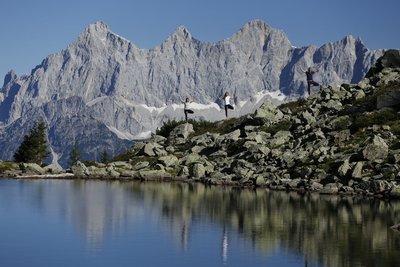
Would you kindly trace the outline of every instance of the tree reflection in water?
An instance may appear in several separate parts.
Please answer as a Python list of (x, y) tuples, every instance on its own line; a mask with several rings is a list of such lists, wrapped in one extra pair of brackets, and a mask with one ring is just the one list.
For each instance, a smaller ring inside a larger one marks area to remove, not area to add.
[(221, 251), (223, 262), (227, 261), (229, 246), (229, 238), (227, 229), (235, 231), (253, 244), (256, 249), (265, 254), (271, 253), (279, 247), (290, 250), (304, 256), (306, 265), (311, 262), (320, 263), (326, 266), (400, 266), (400, 235), (389, 228), (395, 221), (400, 219), (400, 202), (390, 202), (335, 196), (327, 196), (316, 194), (305, 194), (281, 192), (273, 192), (263, 189), (255, 190), (215, 187), (207, 187), (201, 184), (191, 184), (171, 183), (167, 184), (151, 183), (133, 183), (128, 186), (135, 197), (141, 196), (145, 201), (150, 202), (152, 207), (158, 207), (162, 213), (169, 221), (174, 234), (178, 236), (184, 249), (190, 246), (190, 225), (194, 218), (205, 220), (220, 224), (223, 230), (221, 244)]

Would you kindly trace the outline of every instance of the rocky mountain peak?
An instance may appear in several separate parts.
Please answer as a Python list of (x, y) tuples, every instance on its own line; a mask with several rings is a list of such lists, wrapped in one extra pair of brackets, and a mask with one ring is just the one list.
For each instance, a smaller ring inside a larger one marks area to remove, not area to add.
[(242, 31), (251, 30), (257, 30), (267, 31), (273, 28), (262, 20), (259, 19), (255, 19), (244, 25), (244, 27), (242, 27)]
[(101, 21), (98, 21), (93, 24), (90, 24), (85, 30), (92, 33), (102, 33), (111, 31), (111, 29), (105, 23)]
[(184, 41), (188, 41), (192, 40), (192, 36), (190, 32), (189, 32), (185, 26), (181, 25), (171, 34), (169, 38), (167, 38), (167, 42), (169, 40), (175, 42), (179, 40)]
[(272, 28), (271, 26), (267, 24), (264, 21), (256, 19), (244, 25), (238, 32), (228, 39), (232, 42), (238, 44), (246, 44), (250, 42), (259, 47), (263, 47), (268, 40), (274, 39), (274, 42), (279, 43), (285, 43), (290, 46), (290, 44), (286, 34), (282, 31), (277, 29)]
[(78, 42), (85, 42), (90, 39), (97, 40), (97, 39), (102, 40), (106, 39), (107, 34), (111, 32), (111, 30), (104, 22), (100, 21), (97, 22), (86, 27), (85, 29), (80, 35), (78, 39)]
[(12, 81), (13, 81), (17, 79), (17, 75), (14, 70), (10, 70), (5, 76), (4, 80), (3, 87), (5, 87), (5, 85)]

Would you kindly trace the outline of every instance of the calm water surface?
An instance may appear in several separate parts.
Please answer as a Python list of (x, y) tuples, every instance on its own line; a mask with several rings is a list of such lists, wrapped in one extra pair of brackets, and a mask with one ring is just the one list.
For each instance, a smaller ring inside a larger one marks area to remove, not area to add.
[(29, 266), (193, 266), (400, 266), (400, 234), (388, 228), (400, 220), (400, 203), (312, 195), (302, 195), (295, 193), (273, 192), (262, 190), (247, 190), (172, 183), (165, 184), (155, 183), (55, 180), (40, 181), (36, 180), (0, 180), (0, 266), (10, 267)]

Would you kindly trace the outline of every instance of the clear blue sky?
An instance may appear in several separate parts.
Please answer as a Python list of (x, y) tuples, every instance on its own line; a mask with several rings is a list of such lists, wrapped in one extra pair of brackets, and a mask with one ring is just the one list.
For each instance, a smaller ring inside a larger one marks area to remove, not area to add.
[(230, 36), (251, 20), (260, 19), (275, 28), (285, 31), (293, 46), (315, 45), (319, 46), (328, 42), (336, 41), (350, 34), (363, 40), (369, 49), (386, 48), (400, 48), (400, 21), (399, 16), (400, 0), (239, 0), (41, 0), (7, 0), (0, 3), (0, 87), (3, 83), (3, 77), (10, 69), (14, 69), (18, 75), (27, 74), (46, 57), (50, 54), (61, 51), (77, 38), (81, 31), (89, 24), (102, 20), (116, 33), (128, 39), (142, 48), (151, 48), (159, 44), (179, 26), (184, 25), (195, 38), (205, 42), (222, 40)]

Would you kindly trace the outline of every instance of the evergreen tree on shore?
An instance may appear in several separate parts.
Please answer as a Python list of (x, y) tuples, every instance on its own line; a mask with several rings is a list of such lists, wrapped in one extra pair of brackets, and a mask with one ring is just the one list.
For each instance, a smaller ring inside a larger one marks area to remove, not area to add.
[(80, 160), (80, 151), (77, 143), (75, 143), (70, 153), (70, 166), (74, 165), (76, 162)]
[(47, 136), (46, 134), (47, 130), (47, 125), (42, 121), (35, 126), (31, 129), (29, 134), (25, 136), (23, 141), (15, 153), (14, 158), (16, 162), (35, 163), (42, 166), (44, 160), (48, 157), (50, 153), (48, 149)]
[(110, 158), (109, 159), (109, 155), (106, 149), (104, 149), (101, 155), (101, 163), (106, 163), (108, 162)]

